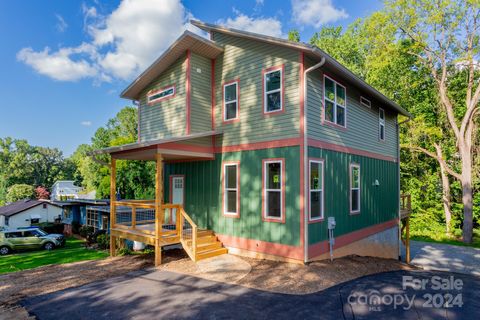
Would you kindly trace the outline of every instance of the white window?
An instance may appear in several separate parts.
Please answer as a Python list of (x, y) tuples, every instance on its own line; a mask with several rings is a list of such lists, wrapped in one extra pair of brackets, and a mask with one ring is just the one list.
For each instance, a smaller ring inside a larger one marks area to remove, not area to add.
[(264, 113), (268, 113), (277, 112), (283, 110), (283, 100), (282, 76), (282, 68), (270, 71), (264, 73)]
[(232, 82), (234, 83), (225, 84), (223, 88), (223, 92), (224, 102), (223, 100), (224, 108), (224, 121), (228, 121), (238, 119), (238, 82)]
[(283, 180), (283, 160), (268, 160), (264, 162), (264, 166), (263, 171), (264, 175), (263, 180), (264, 192), (263, 196), (264, 200), (264, 217), (268, 219), (277, 220), (282, 220), (284, 212), (283, 211), (283, 195), (284, 191)]
[(223, 210), (225, 215), (239, 215), (239, 176), (238, 163), (229, 163), (224, 165), (224, 179), (223, 184), (224, 190), (223, 194), (224, 198), (223, 200), (224, 206)]
[(325, 112), (324, 116), (326, 121), (345, 127), (346, 125), (346, 88), (330, 78), (326, 76), (324, 78), (324, 88)]
[(384, 139), (385, 141), (385, 114), (384, 109), (380, 108), (379, 111), (379, 139), (383, 141)]
[(324, 202), (323, 183), (324, 185), (323, 176), (324, 176), (323, 161), (315, 160), (309, 160), (309, 178), (310, 176), (309, 188), (310, 192), (309, 197), (309, 219), (313, 221), (314, 220), (319, 220), (323, 219), (324, 215)]
[(350, 213), (359, 213), (360, 211), (360, 201), (361, 197), (360, 196), (360, 166), (357, 164), (351, 164), (350, 167)]
[(173, 85), (157, 90), (149, 92), (147, 96), (148, 103), (151, 103), (158, 102), (167, 98), (175, 95), (175, 87), (176, 86)]
[(362, 96), (360, 98), (360, 103), (364, 106), (370, 108), (371, 108), (371, 101)]

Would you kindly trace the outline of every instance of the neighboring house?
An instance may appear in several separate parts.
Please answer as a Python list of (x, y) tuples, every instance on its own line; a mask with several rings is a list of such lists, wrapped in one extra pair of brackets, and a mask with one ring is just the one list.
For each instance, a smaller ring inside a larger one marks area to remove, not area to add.
[(94, 227), (96, 229), (103, 226), (106, 222), (108, 225), (108, 220), (100, 219), (104, 224), (98, 223), (93, 223), (94, 221), (91, 214), (88, 209), (89, 207), (99, 208), (106, 207), (108, 210), (109, 200), (93, 199), (70, 199), (65, 201), (55, 201), (54, 203), (58, 205), (63, 207), (62, 223), (66, 225), (67, 234), (71, 231), (71, 227), (73, 224), (77, 224), (81, 226), (85, 225)]
[(52, 187), (50, 197), (52, 201), (61, 201), (69, 199), (75, 199), (82, 198), (86, 199), (95, 198), (95, 192), (86, 194), (82, 194), (83, 188), (74, 185), (74, 181), (56, 181)]
[(48, 201), (42, 200), (32, 200), (22, 200), (14, 202), (0, 208), (0, 228), (13, 229), (24, 227), (29, 227), (33, 224), (59, 221), (62, 216), (62, 207)]
[[(398, 115), (410, 117), (409, 113), (366, 83), (323, 51), (314, 46), (193, 21), (192, 24), (209, 33), (210, 41), (187, 31), (122, 93), (123, 98), (138, 101), (139, 136), (137, 143), (100, 150), (95, 154), (110, 154), (112, 158), (112, 190), (115, 190), (115, 159), (134, 160), (155, 160), (157, 164), (156, 200), (183, 205), (182, 220), (194, 234), (200, 229), (211, 229), (221, 243), (235, 253), (305, 262), (329, 257), (327, 218), (332, 217), (336, 220), (334, 256), (353, 254), (399, 258), (399, 170)], [(170, 242), (181, 242), (193, 260), (225, 252), (219, 249), (206, 249), (186, 236), (184, 224), (177, 224), (177, 232)], [(112, 237), (143, 239), (133, 226), (128, 230), (118, 222), (112, 226)], [(167, 244), (165, 231), (157, 227), (157, 238), (143, 237), (158, 247)], [(162, 213), (168, 206), (161, 206), (156, 202), (142, 205)], [(113, 197), (112, 208), (123, 206), (138, 207), (136, 202), (115, 202)], [(156, 264), (160, 263), (160, 253), (157, 249)]]

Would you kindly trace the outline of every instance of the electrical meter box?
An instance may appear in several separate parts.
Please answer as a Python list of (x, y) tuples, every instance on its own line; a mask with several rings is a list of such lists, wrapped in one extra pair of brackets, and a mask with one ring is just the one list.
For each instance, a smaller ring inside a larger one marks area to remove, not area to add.
[(328, 229), (330, 230), (335, 229), (336, 224), (335, 217), (328, 217)]

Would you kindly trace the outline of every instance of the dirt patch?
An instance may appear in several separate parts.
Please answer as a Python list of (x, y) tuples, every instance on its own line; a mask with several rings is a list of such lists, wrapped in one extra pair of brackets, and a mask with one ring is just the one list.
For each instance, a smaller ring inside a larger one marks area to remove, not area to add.
[(335, 259), (332, 263), (328, 260), (310, 263), (309, 265), (304, 265), (242, 257), (238, 257), (252, 266), (250, 272), (245, 276), (232, 281), (231, 272), (224, 270), (220, 273), (213, 275), (204, 272), (186, 256), (182, 259), (180, 254), (177, 259), (162, 265), (161, 269), (190, 275), (211, 280), (231, 283), (266, 291), (291, 294), (306, 294), (320, 291), (332, 286), (363, 276), (382, 272), (400, 270), (409, 270), (413, 268), (401, 262), (391, 259), (351, 256)]

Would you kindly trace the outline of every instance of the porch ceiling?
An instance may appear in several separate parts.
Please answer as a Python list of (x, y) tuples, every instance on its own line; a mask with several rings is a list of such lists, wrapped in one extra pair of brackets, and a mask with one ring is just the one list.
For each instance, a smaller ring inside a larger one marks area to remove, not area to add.
[(112, 147), (93, 151), (91, 155), (110, 154), (114, 159), (135, 160), (156, 160), (156, 154), (162, 154), (164, 161), (195, 159), (214, 159), (214, 147), (210, 142), (209, 146), (204, 144), (200, 145), (194, 143), (202, 138), (209, 137), (220, 134), (219, 132), (211, 131), (209, 132), (193, 134), (185, 136), (154, 140), (146, 142), (141, 142)]

